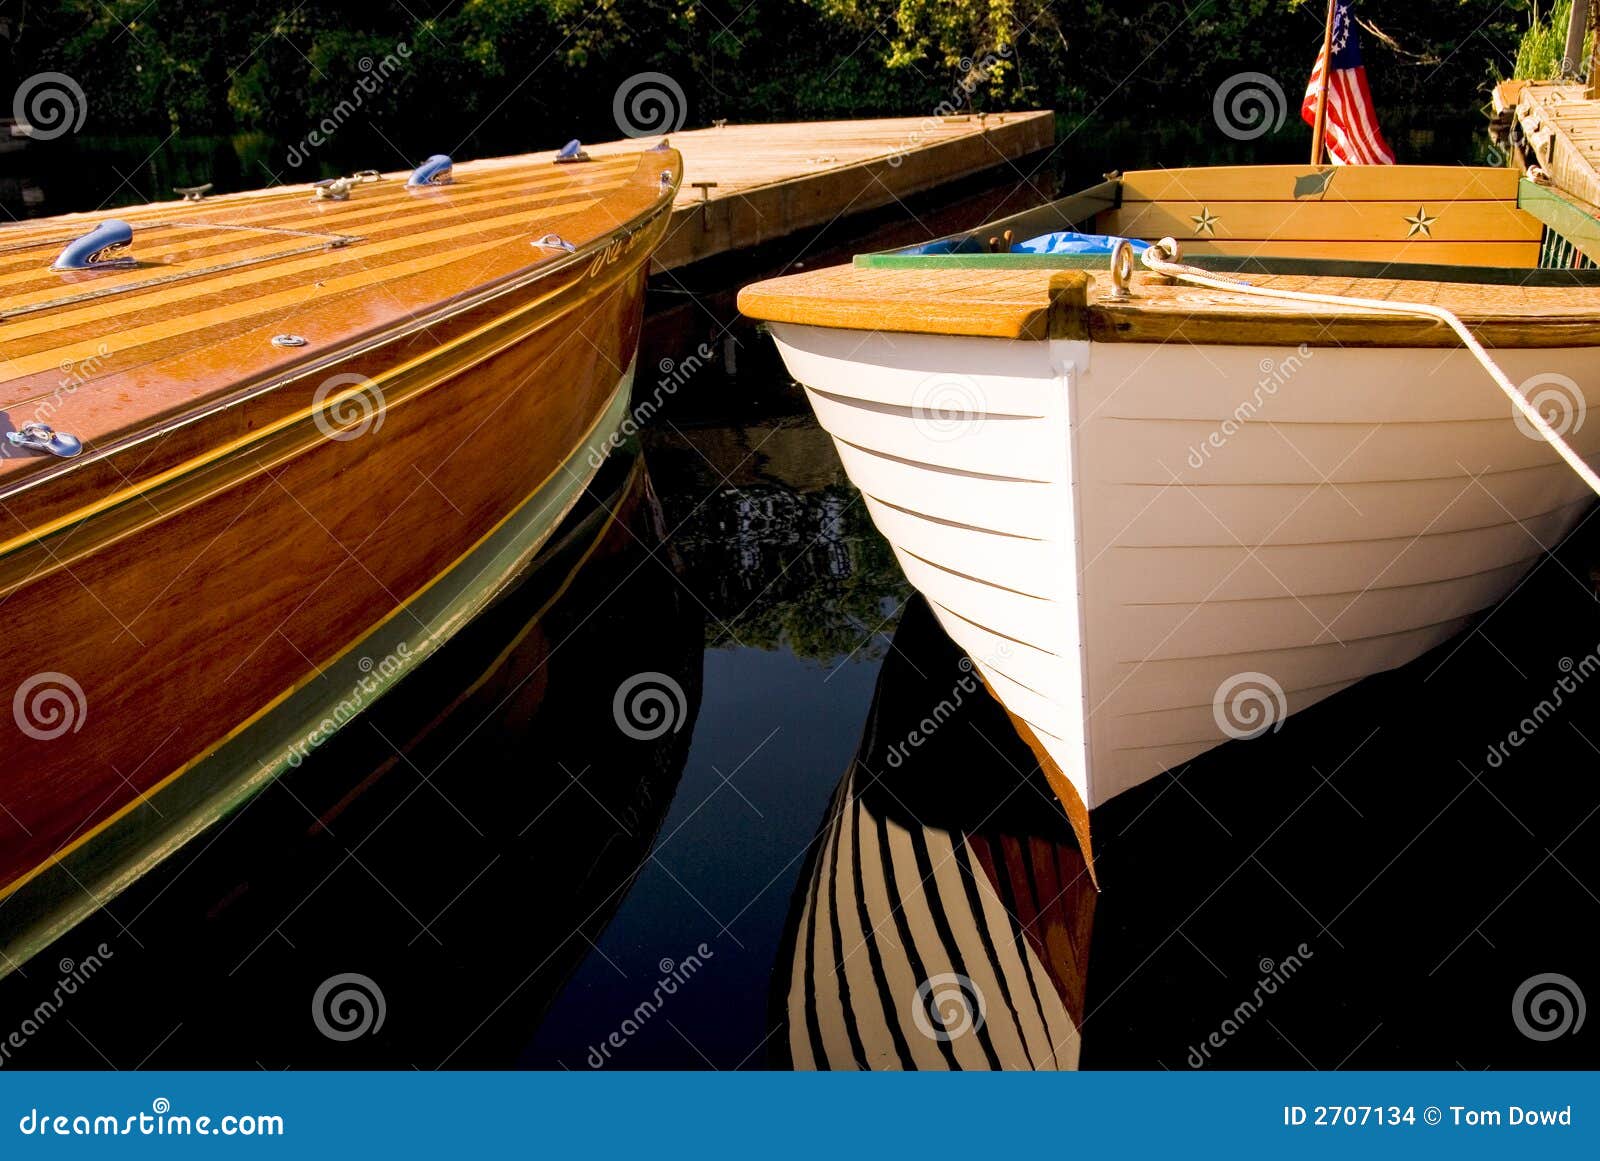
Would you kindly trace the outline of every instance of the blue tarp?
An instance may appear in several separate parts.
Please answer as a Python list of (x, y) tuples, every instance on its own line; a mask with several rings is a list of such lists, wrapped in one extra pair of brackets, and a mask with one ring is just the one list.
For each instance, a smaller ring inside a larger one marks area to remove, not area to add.
[[(1061, 231), (1040, 236), (1017, 243), (1013, 247), (1013, 252), (1035, 254), (1109, 255), (1115, 243), (1121, 239), (1114, 236), (1084, 234), (1070, 231)], [(1149, 243), (1135, 239), (1127, 239), (1136, 253), (1148, 248)]]

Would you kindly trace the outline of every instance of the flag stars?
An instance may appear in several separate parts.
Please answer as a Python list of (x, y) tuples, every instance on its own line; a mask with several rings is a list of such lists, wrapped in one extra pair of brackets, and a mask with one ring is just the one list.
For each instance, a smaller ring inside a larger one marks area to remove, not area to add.
[(1198, 215), (1191, 216), (1191, 220), (1194, 224), (1196, 236), (1204, 235), (1214, 237), (1219, 218), (1211, 212), (1207, 206), (1202, 206)]
[(1409, 227), (1407, 235), (1408, 239), (1419, 235), (1424, 238), (1431, 238), (1431, 227), (1437, 220), (1437, 215), (1428, 215), (1425, 206), (1419, 206), (1416, 216), (1404, 218)]

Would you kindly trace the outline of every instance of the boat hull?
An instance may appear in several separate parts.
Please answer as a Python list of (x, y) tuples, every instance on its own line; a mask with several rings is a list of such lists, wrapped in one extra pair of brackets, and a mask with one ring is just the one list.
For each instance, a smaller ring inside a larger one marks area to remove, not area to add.
[[(178, 467), (132, 486), (117, 501), (40, 523), (0, 561), (0, 588), (13, 623), (50, 629), (0, 662), (0, 688), (18, 691), (5, 727), (13, 760), (1, 777), (0, 930), (7, 970), (315, 748), (436, 648), (516, 577), (604, 459), (625, 416), (642, 314), (646, 259), (666, 220), (664, 213), (646, 224), (624, 261), (582, 254), (570, 266), (515, 284), (418, 329), (401, 330), (335, 358), (263, 395), (201, 418), (239, 431), (227, 445), (209, 440)], [(168, 455), (192, 436), (180, 431), (157, 454)], [(270, 422), (252, 423), (250, 407), (273, 411)]]
[[(773, 334), (905, 572), (996, 694), (1090, 808), (1227, 740), (1255, 736), (1362, 677), (1406, 663), (1445, 641), (1506, 595), (1582, 517), (1593, 497), (1537, 436), (1514, 422), (1511, 406), (1466, 351), (1045, 341), (853, 331), (774, 322)], [(1600, 372), (1589, 349), (1496, 350), (1495, 357), (1586, 457), (1600, 452), (1600, 423), (1583, 423), (1588, 403), (1600, 397)]]

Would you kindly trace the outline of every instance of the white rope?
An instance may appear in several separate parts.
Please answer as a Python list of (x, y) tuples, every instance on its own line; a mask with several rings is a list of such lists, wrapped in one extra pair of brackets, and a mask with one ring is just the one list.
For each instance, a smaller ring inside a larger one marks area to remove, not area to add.
[(1219, 277), (1169, 259), (1179, 253), (1175, 239), (1165, 238), (1142, 251), (1142, 263), (1152, 271), (1211, 289), (1290, 301), (1308, 302), (1402, 314), (1441, 322), (1450, 327), (1488, 373), (1513, 405), (1596, 494), (1600, 496), (1600, 478), (1513, 384), (1462, 321), (1450, 310), (1431, 304), (1402, 302), (1260, 287), (1249, 283)]

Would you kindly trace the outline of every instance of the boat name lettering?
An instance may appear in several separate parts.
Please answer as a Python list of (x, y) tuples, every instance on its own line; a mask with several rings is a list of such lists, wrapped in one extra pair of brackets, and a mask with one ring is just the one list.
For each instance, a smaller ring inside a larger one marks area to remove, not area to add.
[(615, 263), (632, 249), (640, 235), (632, 230), (620, 232), (612, 238), (601, 252), (596, 254), (589, 269), (589, 275), (592, 276), (605, 267)]

